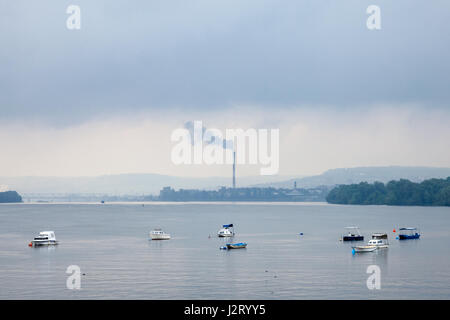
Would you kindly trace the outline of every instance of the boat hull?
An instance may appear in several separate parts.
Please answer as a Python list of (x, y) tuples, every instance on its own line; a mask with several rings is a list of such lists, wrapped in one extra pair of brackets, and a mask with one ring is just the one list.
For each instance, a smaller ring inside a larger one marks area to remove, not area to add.
[(218, 237), (224, 237), (222, 238), (228, 237), (232, 237), (235, 235), (231, 234), (218, 234)]
[(151, 234), (150, 236), (151, 240), (170, 240), (170, 236), (169, 234), (159, 235), (161, 234), (155, 235)]
[(418, 239), (420, 238), (420, 234), (417, 234), (413, 235), (399, 235), (399, 240), (405, 240), (414, 239)]
[(342, 240), (345, 241), (362, 241), (364, 240), (364, 236), (343, 236)]
[(387, 249), (388, 247), (388, 245), (384, 244), (386, 245), (374, 245), (360, 246), (352, 247), (354, 252), (372, 252), (379, 249)]
[(377, 248), (376, 246), (359, 246), (357, 247), (353, 247), (354, 252), (360, 252), (358, 253), (367, 252), (372, 252), (378, 249)]
[(246, 248), (247, 244), (248, 243), (237, 243), (233, 244), (226, 244), (226, 247), (229, 249), (241, 249)]
[(33, 240), (32, 243), (33, 246), (49, 246), (56, 245), (59, 243), (55, 240), (44, 240), (46, 241)]

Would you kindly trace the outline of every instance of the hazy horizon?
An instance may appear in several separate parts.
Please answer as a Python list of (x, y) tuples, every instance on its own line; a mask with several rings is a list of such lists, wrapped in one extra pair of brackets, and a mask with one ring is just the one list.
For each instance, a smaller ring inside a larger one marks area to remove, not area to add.
[[(200, 177), (195, 175), (189, 176), (191, 175), (180, 176), (169, 174), (163, 174), (152, 172), (127, 172), (111, 174), (90, 175), (70, 176), (55, 176), (47, 175), (49, 176), (33, 175), (4, 175), (0, 176), (0, 178), (25, 178), (29, 177), (36, 178), (94, 178), (111, 176), (140, 175), (149, 175), (169, 177), (174, 177), (198, 179), (217, 178), (230, 178), (231, 174), (231, 170), (227, 174), (219, 176), (214, 176)], [(245, 178), (257, 178), (262, 180), (266, 179), (271, 180), (288, 179), (309, 177), (321, 175), (327, 172), (334, 170), (347, 169), (370, 168), (418, 168), (441, 169), (450, 169), (450, 166), (446, 167), (432, 166), (412, 166), (390, 165), (384, 166), (360, 166), (350, 167), (330, 168), (316, 174), (312, 174), (304, 175), (300, 174), (286, 175), (275, 175), (261, 176), (260, 174), (248, 175), (242, 175), (238, 177)]]

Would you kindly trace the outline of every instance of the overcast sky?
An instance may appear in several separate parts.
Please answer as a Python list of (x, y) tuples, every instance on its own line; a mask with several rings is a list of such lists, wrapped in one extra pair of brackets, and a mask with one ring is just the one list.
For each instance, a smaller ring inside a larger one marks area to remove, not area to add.
[[(403, 165), (450, 166), (450, 40), (450, 2), (446, 0), (341, 0), (272, 0), (193, 0), (99, 1), (72, 0), (0, 1), (0, 175), (51, 175), (64, 176), (143, 172), (190, 176), (229, 175), (229, 167), (174, 166), (170, 160), (171, 132), (188, 121), (203, 120), (206, 127), (231, 128), (280, 128), (280, 175), (316, 174), (331, 168), (374, 165)], [(366, 8), (374, 3), (381, 8), (381, 30), (368, 31)], [(67, 8), (71, 3), (81, 7), (81, 30), (66, 29)], [(240, 167), (242, 174), (258, 174), (259, 167)]]

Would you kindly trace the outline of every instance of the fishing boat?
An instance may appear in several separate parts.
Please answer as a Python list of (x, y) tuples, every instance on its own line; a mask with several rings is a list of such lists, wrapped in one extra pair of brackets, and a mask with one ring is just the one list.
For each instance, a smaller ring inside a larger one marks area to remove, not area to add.
[(218, 231), (218, 237), (233, 237), (235, 233), (234, 234), (234, 229), (233, 224), (226, 224), (228, 225), (223, 225), (223, 228)]
[(31, 246), (45, 246), (56, 245), (59, 243), (56, 239), (54, 231), (42, 231), (30, 242)]
[(355, 246), (351, 248), (353, 248), (353, 252), (371, 252), (380, 249), (388, 248), (389, 244), (388, 239), (388, 237), (386, 233), (374, 233), (371, 240), (369, 240), (368, 244), (364, 246)]
[(343, 235), (342, 236), (342, 241), (362, 241), (364, 240), (364, 236), (361, 233), (358, 227), (354, 226), (348, 226), (350, 227), (345, 227), (345, 231)]
[(420, 238), (420, 231), (417, 229), (419, 228), (411, 227), (408, 227), (404, 228), (400, 228), (399, 230), (399, 234), (398, 236), (399, 240), (418, 239)]
[(156, 228), (150, 232), (150, 238), (153, 240), (168, 240), (171, 238), (170, 234), (168, 234), (163, 231), (159, 228)]
[(247, 244), (248, 243), (227, 243), (226, 245), (227, 249), (239, 249), (246, 248)]

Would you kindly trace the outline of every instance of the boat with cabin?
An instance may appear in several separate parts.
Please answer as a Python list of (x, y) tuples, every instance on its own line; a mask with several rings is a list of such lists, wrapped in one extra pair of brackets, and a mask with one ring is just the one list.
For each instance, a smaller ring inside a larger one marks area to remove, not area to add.
[(364, 237), (357, 226), (350, 226), (344, 228), (345, 230), (343, 235), (342, 236), (342, 241), (363, 241), (364, 239)]
[(415, 239), (419, 239), (420, 237), (420, 232), (418, 228), (414, 227), (403, 227), (405, 228), (400, 228), (399, 231), (398, 239), (401, 240)]
[(228, 225), (223, 225), (222, 230), (221, 228), (218, 232), (218, 237), (233, 237), (235, 233), (233, 224), (226, 224)]
[(388, 235), (385, 233), (375, 233), (373, 234), (372, 235), (372, 239), (364, 246), (355, 246), (351, 248), (353, 248), (353, 252), (371, 252), (380, 249), (388, 248), (389, 244), (388, 239)]
[(56, 239), (55, 232), (53, 231), (42, 231), (30, 242), (31, 246), (45, 246), (56, 245), (59, 243)]
[(166, 233), (159, 228), (156, 228), (150, 232), (150, 238), (153, 240), (168, 240), (171, 238), (170, 234)]

